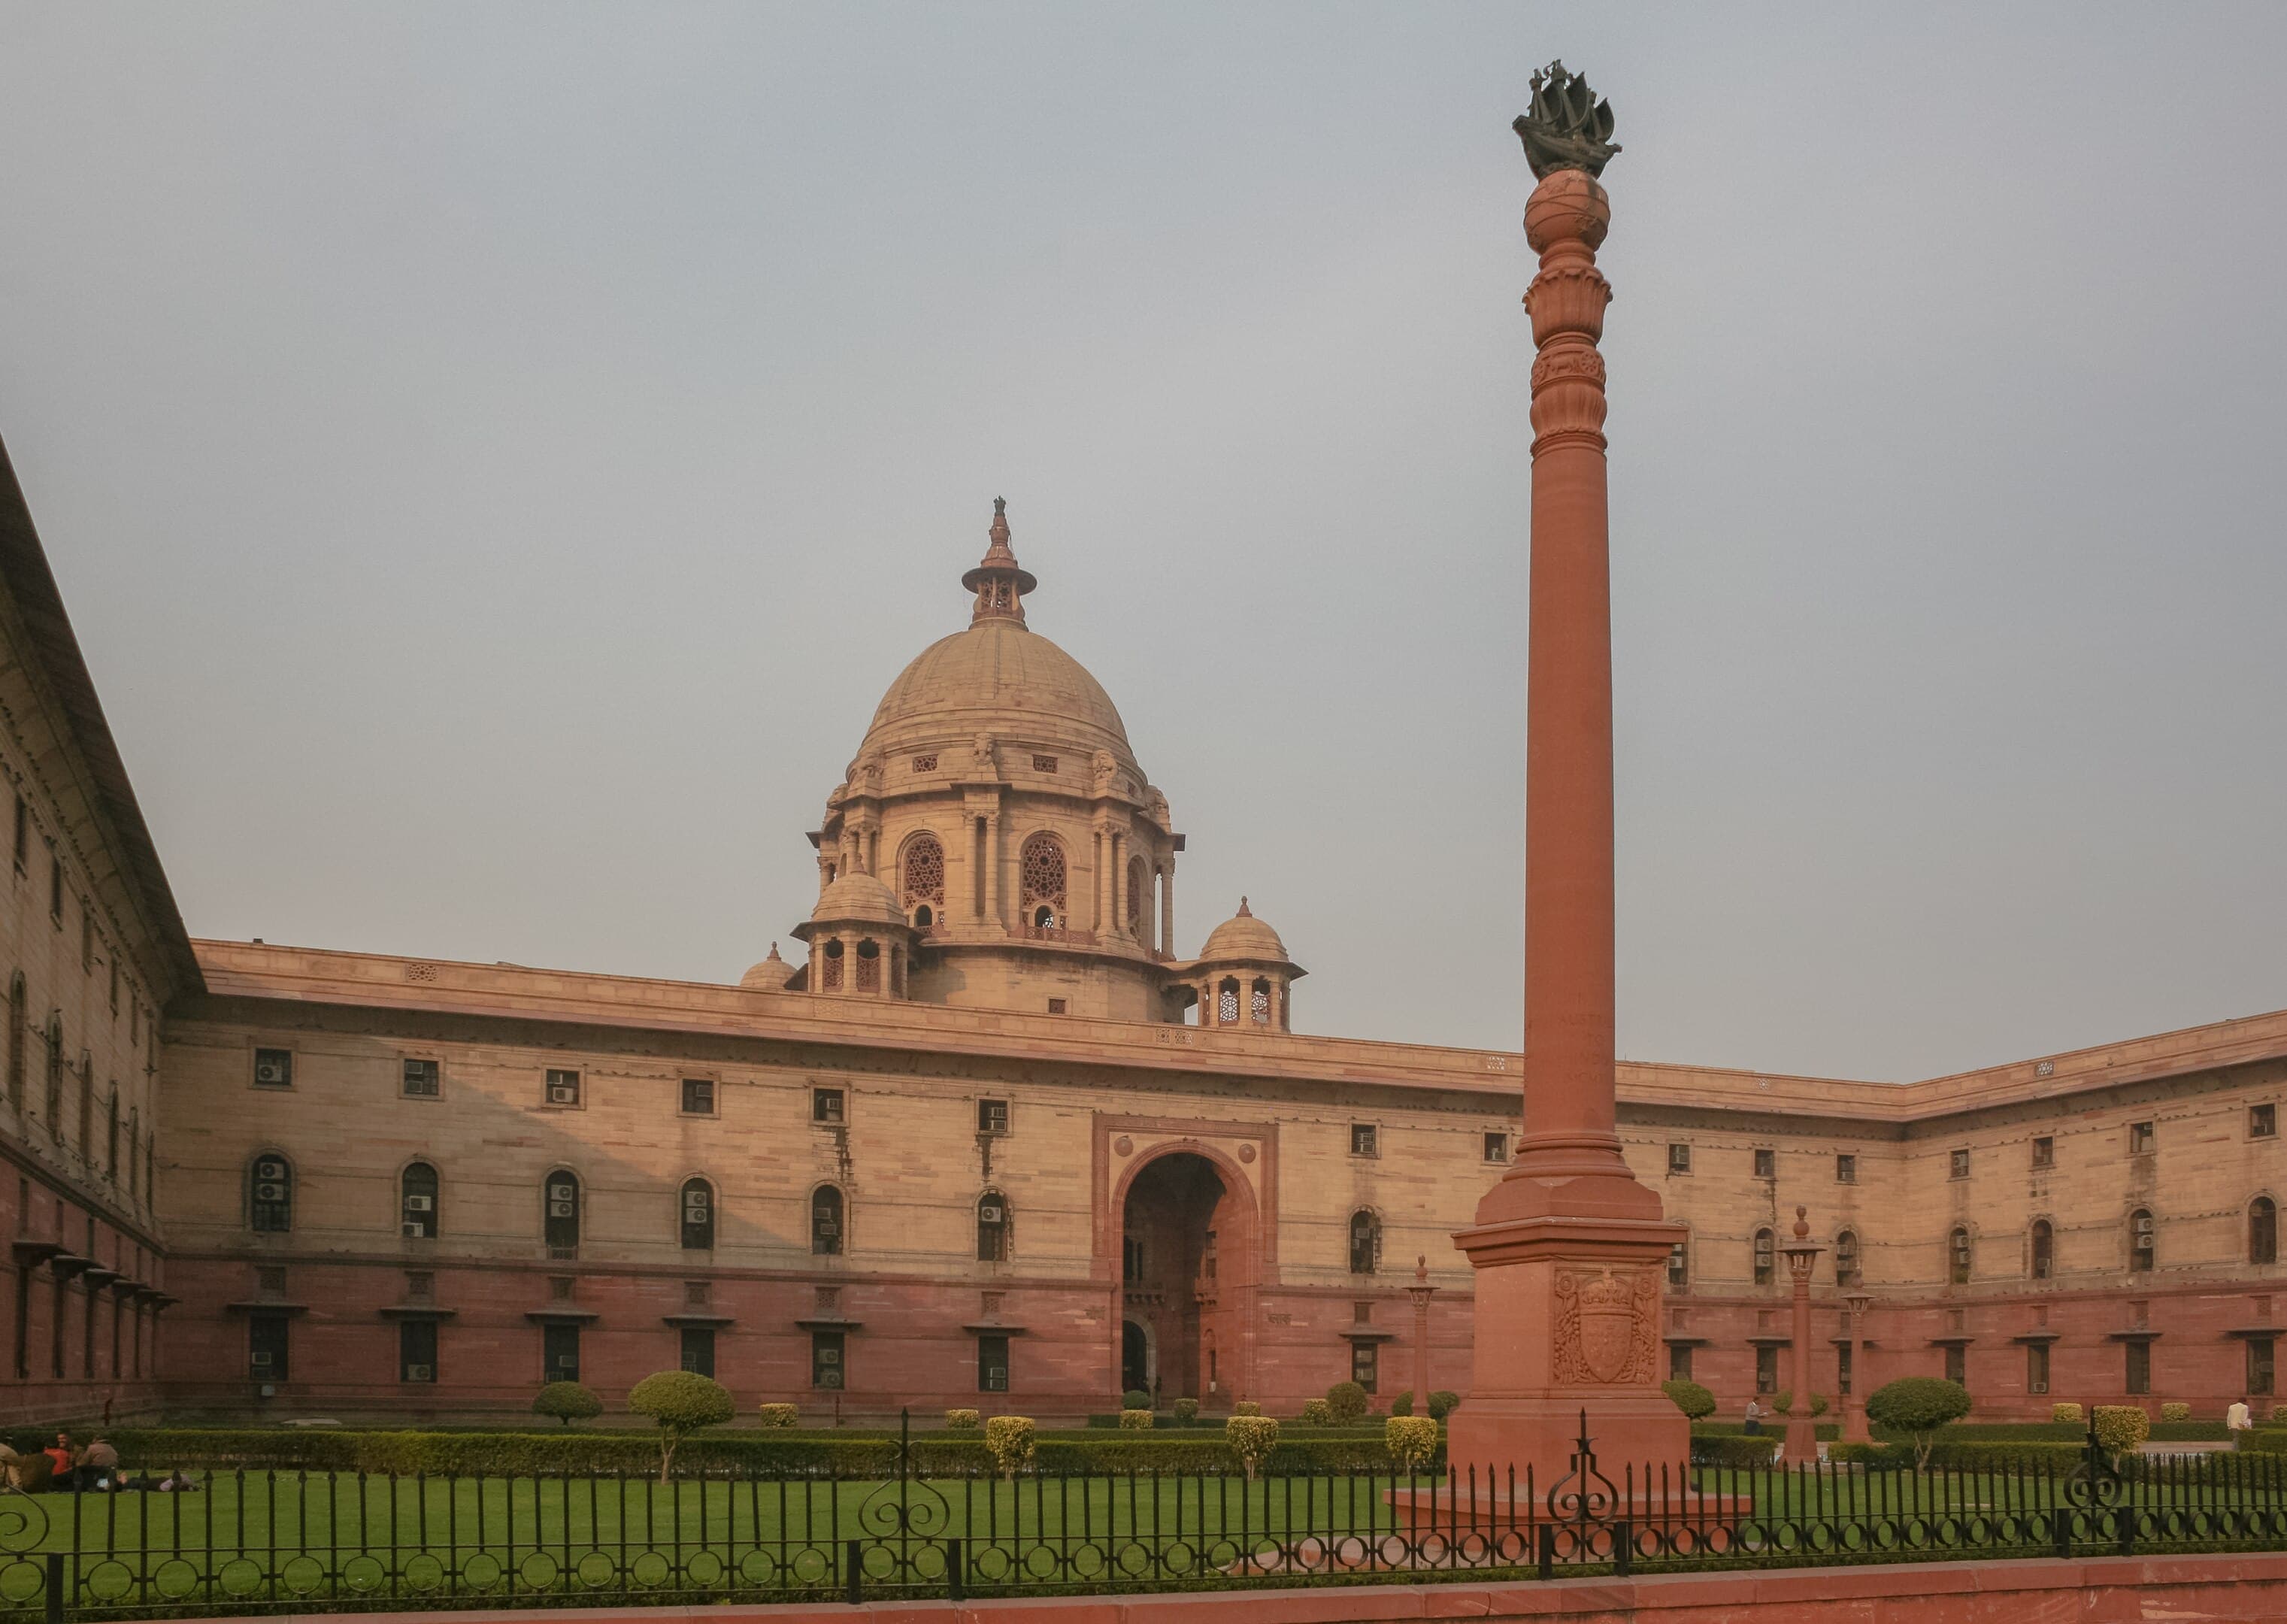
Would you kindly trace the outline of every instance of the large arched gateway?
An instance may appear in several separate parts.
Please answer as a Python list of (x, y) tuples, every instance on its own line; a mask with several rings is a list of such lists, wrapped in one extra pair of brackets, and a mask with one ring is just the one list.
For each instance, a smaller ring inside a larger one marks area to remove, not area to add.
[(1146, 1161), (1128, 1183), (1121, 1208), (1124, 1321), (1121, 1340), (1123, 1387), (1146, 1389), (1160, 1398), (1197, 1398), (1213, 1406), (1243, 1395), (1247, 1351), (1241, 1331), (1254, 1247), (1252, 1203), (1242, 1183), (1227, 1176), (1208, 1156), (1195, 1151), (1172, 1150)]

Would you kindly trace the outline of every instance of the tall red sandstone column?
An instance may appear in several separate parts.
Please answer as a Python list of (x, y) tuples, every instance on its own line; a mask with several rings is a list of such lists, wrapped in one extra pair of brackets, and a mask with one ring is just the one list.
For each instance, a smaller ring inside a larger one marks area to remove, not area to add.
[(1810, 1242), (1806, 1208), (1799, 1205), (1792, 1230), (1792, 1243), (1782, 1248), (1787, 1262), (1792, 1290), (1792, 1343), (1790, 1408), (1784, 1436), (1784, 1460), (1789, 1467), (1796, 1467), (1817, 1458), (1816, 1424), (1811, 1413), (1813, 1390), (1809, 1286), (1813, 1265), (1821, 1248)]
[(1612, 737), (1604, 370), (1597, 345), (1610, 291), (1595, 260), (1610, 223), (1609, 199), (1595, 178), (1614, 152), (1610, 108), (1557, 62), (1533, 78), (1532, 108), (1515, 123), (1539, 183), (1526, 207), (1525, 230), (1540, 267), (1524, 298), (1539, 353), (1531, 373), (1532, 471), (1528, 665), (1523, 1130), (1514, 1163), (1456, 1240), (1476, 1271), (1473, 1389), (1450, 1426), (1449, 1457), (1457, 1466), (1532, 1467), (1542, 1487), (1565, 1474), (1583, 1409), (1602, 1462), (1677, 1464), (1688, 1454), (1688, 1422), (1658, 1387), (1661, 1263), (1684, 1231), (1664, 1221), (1659, 1197), (1628, 1171), (1616, 1131)]

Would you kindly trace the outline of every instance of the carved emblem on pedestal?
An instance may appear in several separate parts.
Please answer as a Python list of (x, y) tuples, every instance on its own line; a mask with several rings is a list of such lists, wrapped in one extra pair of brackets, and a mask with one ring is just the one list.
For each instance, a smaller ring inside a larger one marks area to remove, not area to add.
[(1553, 1329), (1554, 1380), (1565, 1386), (1650, 1382), (1656, 1374), (1658, 1283), (1650, 1269), (1574, 1268), (1558, 1271), (1555, 1285), (1558, 1311)]

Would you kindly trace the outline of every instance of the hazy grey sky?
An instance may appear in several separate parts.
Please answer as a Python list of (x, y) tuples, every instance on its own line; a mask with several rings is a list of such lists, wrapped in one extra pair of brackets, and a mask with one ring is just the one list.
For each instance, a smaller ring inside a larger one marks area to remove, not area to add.
[(0, 4), (0, 420), (191, 929), (198, 934), (728, 980), (806, 913), (816, 882), (804, 839), (890, 678), (968, 612), (957, 582), (1007, 495), (1034, 624), (1096, 672), (1191, 840), (1177, 899), (1184, 952), (1246, 891), (1307, 967), (1297, 1021), (1312, 1030), (1483, 1046), (1518, 1041), (1530, 257), (1517, 224), (1531, 180), (1508, 124), (1550, 55), (1586, 70), (1618, 110), (1610, 310), (1623, 1051), (1630, 1056), (1901, 1079), (2287, 1005), (2282, 378), (2287, 378), (2287, 6), (1011, 5), (168, 4)]

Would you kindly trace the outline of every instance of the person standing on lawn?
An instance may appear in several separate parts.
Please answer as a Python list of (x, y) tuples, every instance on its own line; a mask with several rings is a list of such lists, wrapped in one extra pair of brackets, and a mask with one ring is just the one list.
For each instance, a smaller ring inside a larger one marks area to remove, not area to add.
[(2227, 1409), (2227, 1431), (2236, 1433), (2251, 1430), (2252, 1424), (2251, 1407), (2245, 1400), (2236, 1401)]

